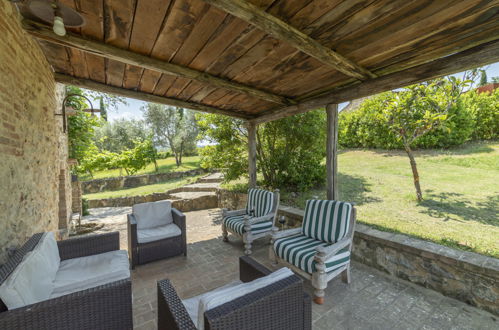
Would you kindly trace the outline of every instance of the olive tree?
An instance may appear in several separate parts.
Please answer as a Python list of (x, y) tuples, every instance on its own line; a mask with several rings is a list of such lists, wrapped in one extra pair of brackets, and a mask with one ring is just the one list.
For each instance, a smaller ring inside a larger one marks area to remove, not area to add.
[(450, 110), (460, 102), (460, 96), (471, 81), (469, 80), (461, 80), (455, 77), (451, 76), (446, 78), (438, 79), (407, 87), (400, 91), (386, 94), (386, 98), (383, 105), (384, 109), (383, 113), (387, 120), (389, 126), (392, 131), (401, 141), (410, 161), (416, 193), (417, 200), (422, 202), (423, 198), (420, 183), (420, 179), (414, 154), (412, 147), (415, 141), (422, 136), (440, 127), (444, 126), (449, 117)]
[(146, 124), (151, 128), (153, 134), (153, 138), (156, 145), (169, 148), (175, 157), (177, 167), (182, 164), (182, 158), (185, 153), (191, 152), (196, 149), (196, 138), (198, 134), (198, 129), (195, 117), (193, 112), (189, 110), (181, 108), (177, 108), (153, 103), (148, 103), (141, 109), (143, 110)]

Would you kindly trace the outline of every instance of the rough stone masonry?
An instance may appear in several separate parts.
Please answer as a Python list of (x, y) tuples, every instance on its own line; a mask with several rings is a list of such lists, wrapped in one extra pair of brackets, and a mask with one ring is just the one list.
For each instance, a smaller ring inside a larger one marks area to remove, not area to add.
[(5, 261), (10, 248), (16, 248), (35, 232), (65, 230), (70, 213), (71, 200), (69, 171), (67, 163), (67, 137), (62, 131), (62, 118), (54, 114), (60, 112), (63, 93), (63, 86), (57, 86), (53, 78), (53, 72), (36, 41), (26, 34), (21, 27), (19, 15), (13, 5), (7, 1), (0, 1), (0, 8), (0, 203), (0, 263)]

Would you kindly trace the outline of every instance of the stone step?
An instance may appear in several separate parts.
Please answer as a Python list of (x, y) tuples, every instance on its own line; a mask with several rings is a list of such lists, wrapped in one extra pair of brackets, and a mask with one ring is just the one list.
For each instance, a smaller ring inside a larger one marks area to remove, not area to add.
[(171, 196), (179, 199), (172, 200), (172, 207), (173, 207), (183, 212), (198, 210), (214, 208), (218, 208), (218, 200), (217, 195), (213, 192), (181, 192), (173, 194)]
[(223, 181), (223, 174), (221, 173), (213, 173), (198, 179), (199, 184), (200, 183), (219, 183)]
[(217, 183), (193, 183), (195, 184), (190, 184), (185, 186), (174, 189), (168, 191), (169, 193), (186, 192), (214, 192), (219, 188), (219, 184)]

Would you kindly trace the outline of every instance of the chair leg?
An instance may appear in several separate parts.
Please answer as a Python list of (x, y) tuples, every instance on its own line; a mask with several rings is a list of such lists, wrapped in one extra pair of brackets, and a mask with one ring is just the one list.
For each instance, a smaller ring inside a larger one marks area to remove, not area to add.
[(324, 262), (322, 258), (316, 256), (315, 259), (317, 261), (316, 266), (316, 271), (312, 273), (312, 285), (314, 288), (314, 296), (313, 301), (317, 304), (322, 305), (324, 302), (325, 290), (327, 287), (327, 275), (325, 271), (325, 266)]
[(247, 256), (251, 255), (252, 251), (251, 252), (252, 244), (252, 239), (251, 232), (247, 232), (243, 234), (243, 239), (245, 251), (244, 252), (246, 256)]
[(269, 259), (271, 262), (272, 266), (277, 266), (278, 263), (277, 256), (274, 249), (274, 239), (272, 235), (270, 239), (269, 252)]
[(222, 232), (223, 240), (224, 242), (228, 242), (229, 241), (228, 238), (228, 232), (224, 223), (222, 223)]
[(351, 282), (350, 264), (348, 264), (346, 269), (342, 272), (341, 277), (342, 275), (342, 281), (347, 284), (350, 284)]

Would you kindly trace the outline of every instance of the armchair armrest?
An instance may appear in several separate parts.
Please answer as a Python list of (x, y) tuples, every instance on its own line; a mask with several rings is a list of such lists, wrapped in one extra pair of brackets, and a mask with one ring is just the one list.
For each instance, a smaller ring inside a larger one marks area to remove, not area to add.
[(61, 260), (69, 259), (87, 256), (108, 252), (120, 249), (120, 245), (119, 232), (112, 232), (103, 234), (91, 235), (68, 239), (57, 242)]
[(300, 227), (298, 228), (294, 228), (281, 231), (275, 232), (272, 233), (272, 239), (274, 240), (290, 236), (296, 235), (301, 233), (302, 228)]
[(335, 243), (328, 246), (319, 246), (315, 249), (318, 254), (318, 258), (319, 257), (325, 260), (334, 255), (340, 250), (348, 246), (352, 243), (352, 239), (350, 238), (344, 238), (339, 241)]
[(137, 233), (137, 222), (135, 216), (132, 214), (127, 214), (127, 224), (128, 244), (128, 248), (131, 267), (133, 269), (135, 266), (137, 262), (138, 257), (137, 254), (138, 254), (137, 249), (138, 242)]
[(272, 213), (261, 217), (257, 217), (251, 218), (249, 217), (244, 219), (245, 225), (246, 223), (250, 225), (251, 225), (264, 221), (272, 220), (274, 216), (274, 213)]
[(175, 208), (170, 209), (172, 210), (173, 223), (174, 223), (180, 228), (181, 228), (183, 232), (185, 230), (186, 222), (186, 217), (182, 212)]
[(243, 282), (249, 282), (256, 279), (267, 275), (271, 273), (271, 270), (270, 270), (253, 259), (253, 258), (245, 256), (239, 257), (239, 266), (240, 280)]
[(181, 229), (182, 243), (182, 248), (184, 256), (188, 255), (187, 254), (187, 245), (186, 224), (186, 216), (181, 212), (175, 208), (172, 208), (172, 212), (173, 222)]
[(246, 214), (246, 210), (244, 209), (230, 211), (226, 209), (223, 209), (222, 212), (223, 217), (234, 216), (238, 216)]
[(158, 330), (175, 329), (195, 330), (196, 327), (176, 292), (170, 281), (166, 279), (157, 282), (158, 304)]
[(132, 308), (131, 285), (130, 279), (125, 279), (96, 287), (47, 300), (23, 307), (0, 313), (0, 329), (104, 329), (132, 329)]

